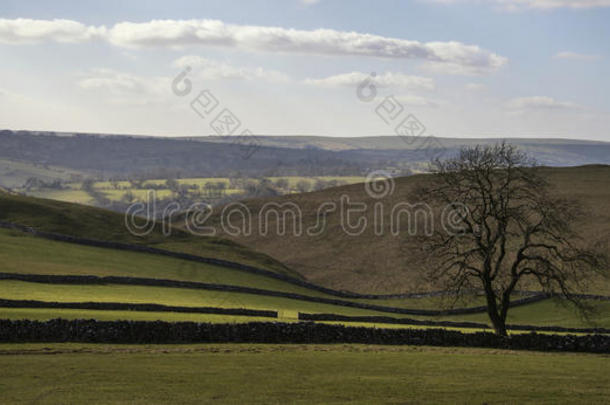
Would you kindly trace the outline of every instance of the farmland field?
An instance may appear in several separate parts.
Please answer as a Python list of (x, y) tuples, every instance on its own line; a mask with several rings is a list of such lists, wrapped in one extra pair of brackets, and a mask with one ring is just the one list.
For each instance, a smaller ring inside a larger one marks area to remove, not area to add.
[[(130, 181), (96, 181), (92, 183), (93, 190), (102, 194), (111, 201), (121, 201), (129, 197), (136, 201), (147, 201), (149, 191), (154, 191), (156, 198), (161, 199), (173, 197), (175, 193), (166, 186), (167, 179), (144, 180), (137, 187)], [(83, 190), (83, 182), (62, 181), (61, 189), (45, 187), (26, 189), (22, 187), (27, 179), (22, 176), (9, 183), (15, 190), (31, 196), (90, 205), (96, 205), (95, 201), (90, 194)], [(187, 178), (175, 179), (178, 185), (182, 187), (187, 187), (190, 193), (201, 193), (200, 198), (210, 196), (206, 193), (211, 192), (215, 197), (236, 195), (245, 193), (244, 184), (248, 183), (259, 184), (261, 180), (255, 179), (240, 179), (240, 185), (232, 184), (231, 179), (222, 177)], [(316, 184), (327, 184), (318, 187), (327, 187), (331, 185), (346, 185), (364, 182), (365, 178), (361, 176), (321, 176), (317, 177), (296, 176), (266, 177), (266, 179), (275, 184), (281, 179), (283, 186), (277, 188), (278, 192), (285, 194), (295, 193), (303, 190), (299, 188), (299, 183), (305, 183), (309, 189), (313, 189)], [(215, 194), (212, 189), (220, 184), (223, 188)], [(37, 172), (28, 173), (35, 178)], [(59, 178), (61, 181), (66, 179), (67, 175)], [(3, 163), (0, 159), (0, 168)], [(57, 173), (51, 170), (51, 174)], [(207, 187), (212, 187), (209, 191)]]
[[(336, 299), (334, 296), (267, 277), (212, 265), (191, 262), (155, 255), (84, 246), (35, 238), (14, 231), (0, 230), (0, 259), (3, 263), (2, 271), (10, 273), (35, 274), (117, 276), (191, 281), (239, 286), (294, 293), (306, 296)], [(354, 316), (377, 315), (425, 319), (421, 316), (404, 315), (276, 297), (230, 292), (172, 288), (117, 285), (57, 285), (5, 280), (0, 282), (0, 299), (72, 302), (93, 301), (97, 302), (152, 303), (174, 306), (203, 306), (293, 311), (311, 313), (329, 313)], [(509, 323), (548, 326), (581, 327), (610, 327), (610, 302), (593, 303), (598, 310), (592, 319), (593, 323), (586, 322), (573, 310), (550, 301), (545, 301), (514, 308), (509, 315)], [(441, 299), (431, 298), (354, 300), (358, 302), (396, 307), (437, 309), (441, 307)], [(56, 316), (51, 316), (54, 310), (22, 311), (1, 308), (0, 318), (18, 319), (18, 313), (24, 316), (43, 313), (45, 319), (67, 315), (73, 319), (76, 310), (56, 310)], [(132, 311), (118, 312), (112, 315), (112, 319), (175, 319), (168, 314), (143, 314)], [(433, 320), (468, 321), (487, 323), (486, 313), (469, 315), (434, 317)], [(83, 317), (98, 319), (110, 319), (101, 311), (83, 311)], [(204, 318), (199, 314), (176, 314), (176, 320), (189, 320), (198, 321)], [(480, 298), (468, 303), (477, 306), (482, 303)], [(249, 321), (244, 317), (237, 317), (232, 321)], [(40, 314), (33, 319), (42, 319)]]
[(0, 400), (3, 404), (30, 403), (121, 403), (144, 404), (163, 402), (190, 404), (208, 403), (229, 404), (244, 403), (277, 404), (344, 403), (366, 404), (382, 402), (393, 404), (416, 403), (446, 404), (465, 403), (585, 403), (589, 404), (604, 403), (610, 395), (610, 363), (607, 356), (599, 355), (527, 352), (481, 349), (416, 347), (393, 347), (362, 345), (261, 345), (257, 344), (161, 345), (19, 344), (1, 344), (0, 349)]
[[(97, 276), (136, 277), (146, 279), (207, 283), (266, 290), (255, 294), (251, 292), (138, 285), (126, 285), (117, 282), (102, 284), (0, 280), (0, 299), (20, 301), (42, 301), (41, 308), (12, 307), (8, 304), (0, 310), (0, 319), (46, 320), (60, 317), (67, 319), (193, 321), (213, 323), (267, 321), (296, 322), (299, 313), (328, 314), (347, 316), (379, 316), (420, 320), (489, 323), (487, 314), (483, 311), (474, 314), (433, 316), (399, 314), (390, 309), (350, 307), (349, 302), (413, 310), (420, 309), (438, 310), (446, 307), (447, 299), (436, 297), (369, 299), (357, 298), (344, 298), (268, 276), (225, 266), (190, 261), (162, 255), (90, 246), (50, 240), (15, 230), (0, 229), (0, 272), (28, 275)], [(0, 194), (0, 219), (32, 226), (37, 229), (82, 237), (140, 245), (245, 263), (299, 279), (301, 275), (271, 258), (223, 238), (195, 236), (177, 229), (164, 237), (158, 225), (146, 236), (138, 237), (126, 231), (122, 215), (95, 208), (49, 200), (4, 194)], [(557, 326), (573, 328), (610, 327), (610, 301), (589, 301), (597, 311), (586, 321), (576, 311), (551, 299), (513, 308), (509, 313), (508, 324), (539, 326)], [(205, 307), (278, 311), (278, 319), (236, 315), (215, 315), (192, 312), (159, 312), (138, 310), (92, 309), (80, 303), (150, 304), (192, 308)], [(400, 325), (376, 321), (368, 322), (343, 320), (330, 322), (356, 326), (399, 328), (426, 328), (426, 326)], [(485, 303), (480, 296), (458, 303), (458, 307), (480, 306)], [(52, 302), (73, 303), (81, 308), (47, 308)], [(275, 293), (293, 293), (302, 297), (279, 297)], [(313, 302), (307, 297), (329, 299), (335, 302)], [(481, 328), (471, 326), (461, 330), (473, 332)], [(599, 284), (596, 288), (603, 292), (605, 285)], [(67, 192), (81, 193), (85, 191), (74, 189)], [(298, 182), (301, 178), (288, 178), (292, 182)]]
[(86, 405), (229, 404), (233, 405), (610, 404), (610, 46), (610, 0), (366, 0), (150, 1), (0, 0), (0, 303), (0, 405)]

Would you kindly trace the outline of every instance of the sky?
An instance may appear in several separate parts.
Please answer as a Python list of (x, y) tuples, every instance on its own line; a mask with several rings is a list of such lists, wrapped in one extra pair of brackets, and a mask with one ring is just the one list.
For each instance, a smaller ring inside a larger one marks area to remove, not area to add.
[(523, 137), (610, 140), (610, 0), (362, 0), (138, 1), (4, 1), (0, 2), (0, 128), (50, 131), (179, 136), (250, 133), (276, 135), (363, 136), (392, 135), (403, 116), (415, 116), (429, 135), (444, 137)]

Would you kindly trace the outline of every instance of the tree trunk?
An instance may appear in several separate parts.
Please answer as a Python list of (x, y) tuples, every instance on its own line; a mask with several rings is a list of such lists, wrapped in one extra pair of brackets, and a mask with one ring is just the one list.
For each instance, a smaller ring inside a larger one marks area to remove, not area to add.
[(487, 311), (490, 319), (494, 328), (496, 334), (500, 336), (507, 336), (506, 325), (506, 317), (499, 314), (495, 294), (491, 286), (491, 284), (488, 280), (484, 280), (484, 287), (486, 295), (487, 305)]
[(495, 317), (490, 317), (496, 334), (500, 336), (504, 336), (505, 337), (509, 335), (507, 333), (505, 319), (502, 319), (499, 315), (498, 317), (497, 313)]

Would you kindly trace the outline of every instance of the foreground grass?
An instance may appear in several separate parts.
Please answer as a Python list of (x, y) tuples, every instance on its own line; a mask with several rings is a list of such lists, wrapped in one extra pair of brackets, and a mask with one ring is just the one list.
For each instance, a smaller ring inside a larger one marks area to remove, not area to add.
[(43, 404), (90, 403), (121, 403), (140, 404), (163, 403), (251, 403), (268, 404), (353, 403), (360, 404), (383, 403), (478, 403), (604, 403), (610, 395), (610, 364), (608, 356), (579, 354), (554, 354), (477, 349), (416, 347), (393, 347), (358, 345), (221, 345), (128, 346), (69, 344), (2, 344), (0, 348), (0, 402), (7, 404), (30, 402)]

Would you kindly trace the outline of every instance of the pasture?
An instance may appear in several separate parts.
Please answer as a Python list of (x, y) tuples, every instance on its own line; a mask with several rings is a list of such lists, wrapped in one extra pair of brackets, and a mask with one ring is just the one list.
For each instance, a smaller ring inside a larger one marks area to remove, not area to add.
[(396, 347), (361, 345), (272, 345), (250, 344), (170, 345), (17, 344), (1, 344), (0, 349), (0, 401), (4, 404), (31, 403), (118, 403), (145, 404), (162, 402), (188, 404), (210, 403), (227, 404), (244, 403), (271, 404), (350, 403), (355, 404), (386, 403), (393, 404), (416, 403), (444, 404), (467, 403), (530, 403), (543, 404), (576, 403), (604, 403), (610, 395), (610, 363), (607, 356), (565, 353), (519, 352), (501, 350), (402, 346)]

